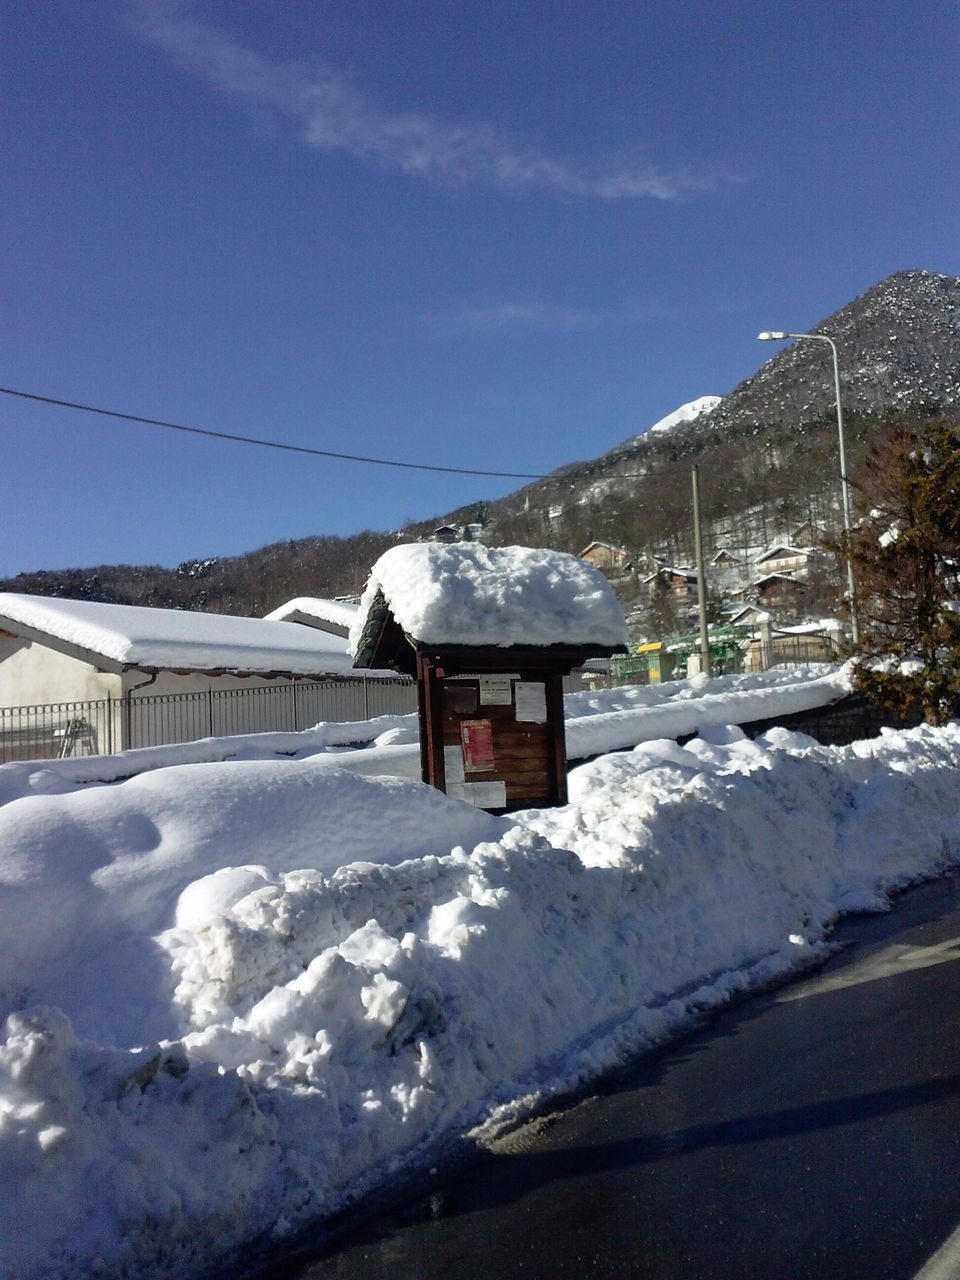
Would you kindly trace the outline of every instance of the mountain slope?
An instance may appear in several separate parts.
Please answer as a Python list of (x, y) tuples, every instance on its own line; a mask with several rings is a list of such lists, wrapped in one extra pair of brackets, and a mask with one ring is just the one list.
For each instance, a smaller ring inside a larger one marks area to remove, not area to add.
[[(960, 279), (913, 269), (893, 274), (810, 330), (831, 337), (837, 345), (842, 404), (847, 415), (902, 414), (920, 406), (938, 409), (960, 406)], [(752, 377), (737, 386), (701, 424), (707, 429), (723, 433), (726, 427), (811, 422), (833, 413), (835, 401), (831, 354), (826, 344), (798, 340), (774, 356)]]
[[(711, 396), (694, 401), (596, 459), (571, 465), (496, 502), (474, 504), (407, 527), (402, 537), (424, 536), (439, 524), (484, 523), (484, 538), (490, 542), (541, 545), (576, 552), (594, 538), (615, 542), (635, 554), (656, 553), (681, 562), (693, 557), (689, 473), (694, 462), (699, 466), (707, 554), (723, 546), (744, 551), (787, 536), (806, 519), (829, 531), (839, 528), (839, 488), (832, 362), (826, 344), (798, 341), (781, 351), (716, 404)], [(810, 330), (831, 335), (838, 347), (849, 468), (853, 470), (872, 433), (889, 419), (960, 410), (960, 279), (913, 269), (893, 274)], [(359, 592), (369, 566), (397, 535), (367, 532), (352, 538), (319, 537), (274, 544), (241, 556), (187, 563), (177, 568), (110, 566), (20, 575), (0, 582), (4, 590), (259, 615), (297, 595), (344, 595)]]
[[(829, 348), (823, 343), (796, 340), (709, 409), (662, 432), (651, 430), (629, 439), (594, 460), (567, 467), (490, 507), (492, 520), (530, 538), (537, 536), (537, 513), (544, 539), (573, 551), (594, 537), (609, 538), (632, 550), (647, 547), (690, 555), (690, 467), (699, 464), (710, 541), (760, 542), (789, 533), (787, 526), (807, 519), (836, 528), (839, 496), (833, 368)], [(837, 342), (849, 466), (852, 471), (871, 434), (886, 420), (960, 409), (960, 279), (921, 271), (904, 271), (887, 278), (810, 330), (827, 334)]]

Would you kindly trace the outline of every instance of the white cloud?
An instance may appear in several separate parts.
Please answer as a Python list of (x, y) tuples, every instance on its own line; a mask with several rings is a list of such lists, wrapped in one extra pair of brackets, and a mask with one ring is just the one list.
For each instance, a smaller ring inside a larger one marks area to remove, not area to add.
[(660, 170), (641, 157), (616, 156), (589, 168), (517, 145), (482, 124), (453, 125), (419, 112), (383, 112), (339, 71), (277, 63), (238, 44), (223, 33), (186, 15), (179, 4), (158, 0), (138, 0), (135, 10), (139, 36), (161, 49), (180, 66), (237, 98), (274, 106), (298, 122), (305, 143), (321, 151), (341, 151), (383, 167), (449, 186), (484, 186), (505, 191), (543, 190), (570, 196), (612, 201), (645, 198), (674, 202), (737, 180), (719, 171)]
[(594, 313), (578, 309), (544, 304), (503, 303), (498, 305), (465, 309), (441, 323), (454, 331), (484, 334), (531, 332), (573, 332), (597, 327), (604, 318)]

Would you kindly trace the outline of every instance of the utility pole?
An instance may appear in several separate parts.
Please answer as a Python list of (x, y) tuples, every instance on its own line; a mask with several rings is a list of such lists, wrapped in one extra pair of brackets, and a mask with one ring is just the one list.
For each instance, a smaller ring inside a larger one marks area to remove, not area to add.
[(859, 649), (860, 633), (853, 563), (850, 550), (852, 527), (850, 488), (846, 465), (844, 432), (838, 354), (835, 342), (828, 335), (811, 333), (795, 333), (783, 331), (763, 331), (757, 337), (762, 341), (809, 340), (827, 343), (831, 347), (838, 435), (840, 472), (845, 542), (844, 555), (846, 565), (848, 598), (851, 617), (851, 636), (854, 649)]
[(694, 529), (697, 573), (697, 584), (701, 662), (701, 670), (705, 675), (710, 676), (710, 662), (709, 643), (706, 610), (706, 587), (699, 499), (699, 468), (695, 464), (692, 469), (692, 486)]

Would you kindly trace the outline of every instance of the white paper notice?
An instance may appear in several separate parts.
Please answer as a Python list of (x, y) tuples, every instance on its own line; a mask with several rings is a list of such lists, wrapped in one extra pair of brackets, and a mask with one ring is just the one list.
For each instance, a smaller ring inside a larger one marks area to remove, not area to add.
[(545, 684), (538, 682), (521, 681), (516, 684), (516, 708), (515, 713), (517, 722), (528, 722), (543, 723), (547, 721)]
[(506, 803), (506, 784), (502, 781), (492, 781), (494, 782), (475, 783), (471, 785), (474, 795), (473, 803), (478, 807), (487, 809), (504, 807)]
[(512, 691), (512, 678), (508, 675), (497, 676), (483, 675), (479, 679), (480, 697), (480, 705), (511, 705), (513, 700)]
[(486, 783), (448, 783), (446, 789), (448, 797), (459, 800), (475, 807), (489, 809), (506, 807), (506, 784), (502, 782), (488, 782)]
[(444, 771), (447, 784), (454, 783), (463, 783), (465, 780), (464, 761), (462, 749), (456, 746), (445, 746), (443, 750), (444, 758)]

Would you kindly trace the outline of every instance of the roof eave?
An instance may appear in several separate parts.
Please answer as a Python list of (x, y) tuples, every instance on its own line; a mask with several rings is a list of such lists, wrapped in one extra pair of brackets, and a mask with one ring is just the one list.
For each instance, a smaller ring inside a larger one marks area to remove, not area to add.
[(113, 674), (121, 674), (127, 670), (140, 668), (138, 663), (126, 663), (62, 638), (42, 629), (28, 625), (6, 615), (0, 615), (0, 628), (25, 640), (36, 643), (88, 664), (100, 670)]

